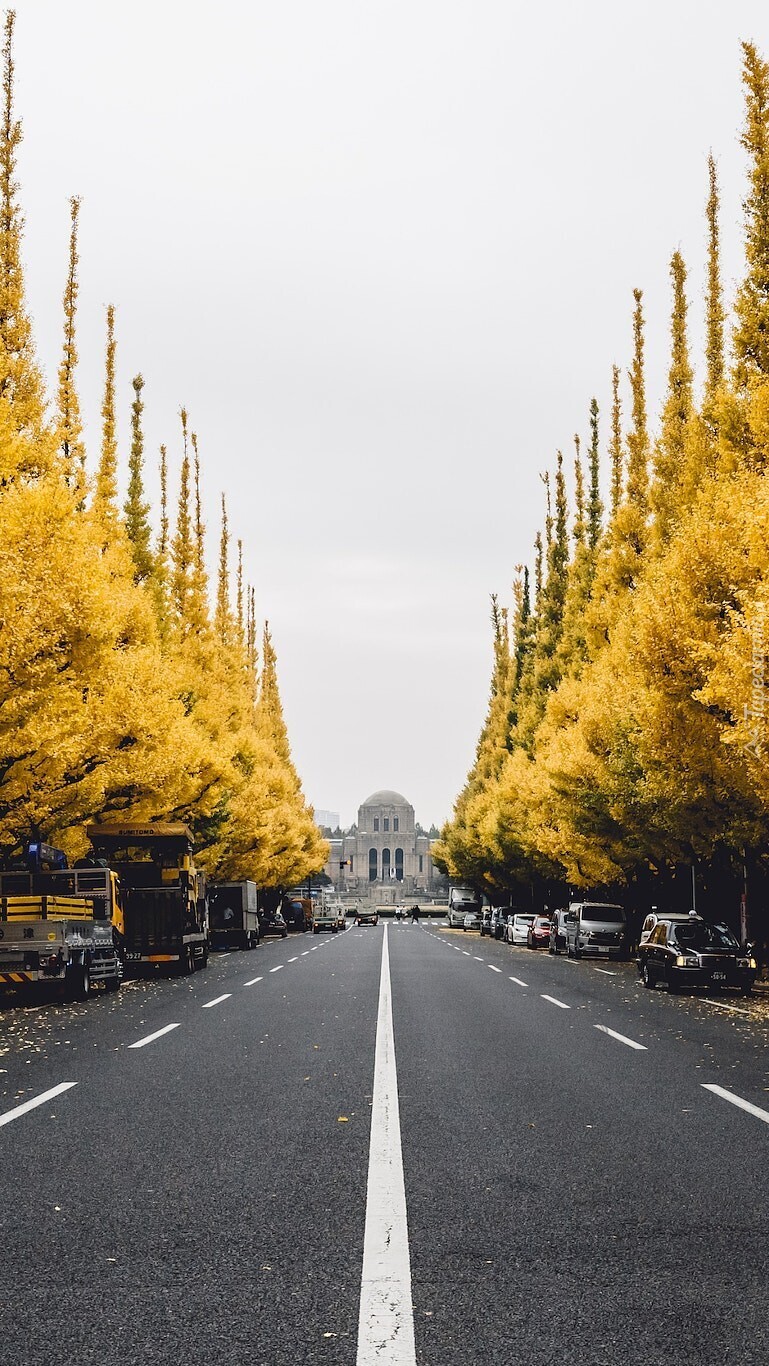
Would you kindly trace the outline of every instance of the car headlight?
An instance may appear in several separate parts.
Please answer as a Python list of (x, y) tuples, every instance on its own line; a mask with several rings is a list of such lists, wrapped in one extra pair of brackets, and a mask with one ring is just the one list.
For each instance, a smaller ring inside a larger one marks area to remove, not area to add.
[(699, 967), (699, 961), (697, 957), (692, 955), (677, 955), (675, 962), (676, 967)]
[(736, 961), (736, 967), (743, 969), (757, 969), (757, 963), (755, 959), (751, 957), (752, 958), (738, 958)]

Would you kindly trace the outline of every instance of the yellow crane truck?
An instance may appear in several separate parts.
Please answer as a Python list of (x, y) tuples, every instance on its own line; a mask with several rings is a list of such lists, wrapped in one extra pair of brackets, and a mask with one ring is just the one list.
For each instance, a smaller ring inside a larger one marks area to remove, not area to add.
[(118, 874), (122, 891), (123, 921), (121, 944), (127, 975), (151, 972), (191, 973), (207, 964), (209, 948), (209, 926), (205, 874), (194, 865), (192, 833), (186, 825), (176, 822), (158, 822), (153, 824), (123, 823), (93, 825), (86, 829), (96, 859), (102, 859)]
[(64, 853), (41, 841), (28, 845), (25, 867), (0, 871), (0, 989), (24, 992), (37, 987), (60, 987), (72, 999), (86, 1000), (95, 984), (102, 983), (107, 991), (118, 990), (123, 976), (123, 965), (119, 950), (123, 921), (119, 882), (112, 869), (86, 860), (70, 869)]

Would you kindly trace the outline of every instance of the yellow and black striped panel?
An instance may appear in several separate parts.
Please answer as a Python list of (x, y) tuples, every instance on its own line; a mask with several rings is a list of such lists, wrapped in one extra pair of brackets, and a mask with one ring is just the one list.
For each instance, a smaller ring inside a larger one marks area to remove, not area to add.
[(14, 985), (32, 982), (36, 980), (36, 974), (27, 972), (11, 971), (0, 971), (0, 986), (5, 985)]

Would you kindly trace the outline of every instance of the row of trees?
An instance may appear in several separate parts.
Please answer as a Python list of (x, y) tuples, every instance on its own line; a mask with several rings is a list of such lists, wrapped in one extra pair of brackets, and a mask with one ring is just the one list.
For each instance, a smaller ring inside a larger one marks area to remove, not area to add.
[(22, 130), (13, 108), (13, 12), (6, 15), (0, 143), (0, 854), (9, 856), (30, 838), (47, 838), (76, 856), (86, 849), (85, 823), (100, 818), (183, 819), (193, 827), (200, 859), (217, 878), (253, 878), (265, 886), (289, 886), (323, 866), (327, 853), (293, 767), (279, 695), (274, 648), (266, 625), (258, 648), (253, 589), (244, 584), (239, 541), (234, 606), (231, 592), (230, 537), (224, 496), (215, 596), (209, 592), (201, 502), (199, 450), (185, 411), (181, 411), (179, 496), (174, 524), (168, 514), (168, 452), (161, 446), (159, 534), (153, 532), (144, 486), (143, 377), (134, 378), (128, 489), (122, 507), (118, 495), (114, 309), (107, 309), (107, 338), (101, 445), (96, 470), (89, 474), (76, 386), (79, 201), (72, 200), (69, 266), (64, 295), (64, 340), (55, 405), (49, 406), (35, 355), (21, 263), (21, 219), (14, 168)]
[(634, 292), (632, 363), (629, 372), (630, 412), (623, 413), (620, 369), (614, 366), (608, 449), (608, 499), (601, 501), (598, 404), (591, 402), (587, 447), (575, 436), (573, 493), (569, 499), (562, 453), (546, 480), (546, 523), (536, 542), (533, 584), (526, 568), (518, 571), (511, 614), (493, 600), (494, 663), (489, 706), (472, 768), (433, 856), (448, 875), (495, 891), (528, 888), (628, 888), (638, 901), (668, 896), (688, 904), (693, 880), (701, 899), (739, 891), (746, 876), (758, 890), (765, 860), (769, 783), (766, 694), (769, 607), (769, 68), (752, 44), (743, 44), (746, 119), (742, 139), (750, 164), (745, 213), (745, 269), (731, 319), (726, 318), (719, 262), (719, 197), (715, 161), (709, 161), (706, 345), (701, 392), (696, 392), (687, 332), (687, 267), (678, 251), (670, 259), (672, 298), (668, 383), (656, 436), (650, 432), (645, 391), (643, 297)]

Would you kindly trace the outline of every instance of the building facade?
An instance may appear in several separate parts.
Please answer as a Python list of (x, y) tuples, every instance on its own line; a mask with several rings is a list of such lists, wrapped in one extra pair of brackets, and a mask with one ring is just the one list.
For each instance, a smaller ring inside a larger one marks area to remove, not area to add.
[(351, 895), (380, 904), (395, 904), (417, 897), (439, 894), (444, 881), (433, 868), (430, 852), (431, 838), (416, 831), (414, 808), (401, 793), (390, 790), (374, 792), (359, 808), (356, 833), (330, 840), (331, 850), (325, 871), (341, 895)]

